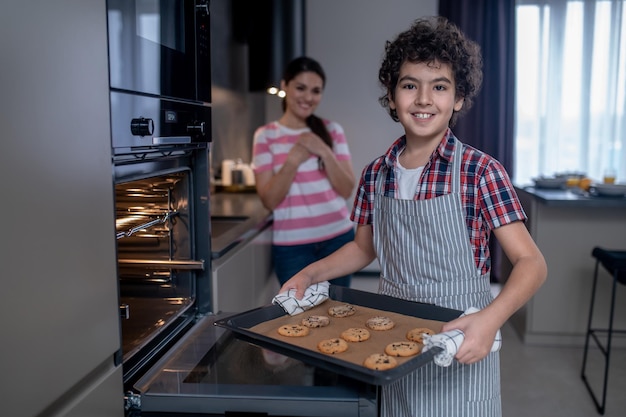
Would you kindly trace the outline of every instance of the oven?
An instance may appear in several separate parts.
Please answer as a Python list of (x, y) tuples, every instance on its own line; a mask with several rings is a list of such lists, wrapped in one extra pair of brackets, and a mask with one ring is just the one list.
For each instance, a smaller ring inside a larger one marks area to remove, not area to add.
[[(162, 137), (151, 145), (123, 146), (114, 149), (115, 224), (122, 349), (118, 355), (123, 371), (126, 417), (205, 416), (250, 416), (373, 417), (377, 415), (378, 392), (376, 387), (273, 352), (238, 338), (231, 331), (215, 325), (215, 321), (240, 311), (228, 312), (228, 306), (221, 302), (219, 307), (227, 312), (214, 311), (213, 300), (209, 161), (210, 143), (198, 140), (185, 143), (170, 143)], [(121, 124), (131, 131), (136, 114), (131, 112)], [(156, 120), (169, 110), (161, 108)], [(156, 137), (145, 135), (149, 143)]]
[(115, 201), (118, 274), (122, 345), (121, 358), (123, 365), (125, 384), (129, 384), (164, 350), (191, 326), (198, 315), (211, 311), (208, 285), (210, 281), (210, 231), (208, 167), (208, 150), (206, 144), (161, 146), (137, 153), (115, 155)]
[[(373, 417), (377, 415), (378, 392), (376, 387), (273, 352), (238, 338), (231, 331), (215, 325), (215, 321), (240, 311), (228, 312), (228, 305), (219, 304), (227, 312), (215, 311), (212, 304), (212, 261), (209, 168), (209, 142), (174, 143), (160, 140), (151, 145), (125, 146), (114, 149), (115, 226), (122, 348), (118, 358), (122, 366), (127, 417), (204, 416), (250, 416)], [(126, 116), (126, 128), (131, 131), (135, 113)], [(161, 116), (168, 110), (160, 109)]]

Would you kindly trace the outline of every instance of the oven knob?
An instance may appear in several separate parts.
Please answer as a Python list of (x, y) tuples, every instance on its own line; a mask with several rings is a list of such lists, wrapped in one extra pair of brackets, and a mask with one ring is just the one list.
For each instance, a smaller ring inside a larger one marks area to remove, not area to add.
[(142, 118), (135, 118), (131, 120), (131, 133), (136, 136), (151, 136), (154, 131), (154, 123), (152, 119), (146, 118), (140, 117)]
[(206, 134), (205, 133), (205, 122), (194, 122), (194, 124), (190, 125), (187, 126), (187, 132), (190, 133), (194, 133), (202, 135)]

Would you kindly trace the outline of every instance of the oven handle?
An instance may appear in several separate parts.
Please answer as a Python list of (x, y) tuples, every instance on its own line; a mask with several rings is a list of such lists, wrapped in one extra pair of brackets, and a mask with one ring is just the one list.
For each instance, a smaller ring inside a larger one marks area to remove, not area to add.
[(205, 270), (204, 260), (156, 260), (134, 259), (119, 259), (118, 261), (119, 265), (145, 267), (162, 267), (179, 270)]

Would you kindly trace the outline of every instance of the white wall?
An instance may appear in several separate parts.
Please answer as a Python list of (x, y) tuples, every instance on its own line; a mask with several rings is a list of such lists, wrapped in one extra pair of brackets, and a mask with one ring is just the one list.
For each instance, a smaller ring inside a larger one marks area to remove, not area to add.
[(401, 125), (393, 121), (377, 101), (382, 92), (378, 82), (378, 72), (384, 49), (385, 42), (407, 28), (418, 17), (437, 14), (439, 0), (308, 0), (306, 11), (306, 53), (320, 62), (326, 71), (327, 81), (322, 102), (316, 114), (339, 122), (345, 130), (352, 154), (355, 174), (358, 179), (364, 166), (387, 149), (393, 141), (402, 134)]

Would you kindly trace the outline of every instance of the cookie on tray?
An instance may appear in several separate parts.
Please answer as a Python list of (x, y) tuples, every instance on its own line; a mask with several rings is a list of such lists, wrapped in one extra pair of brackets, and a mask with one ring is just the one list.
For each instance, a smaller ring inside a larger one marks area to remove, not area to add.
[(371, 318), (366, 321), (366, 326), (371, 329), (379, 331), (390, 330), (395, 326), (395, 322), (391, 318), (384, 316), (376, 316)]
[(395, 358), (391, 356), (384, 354), (379, 353), (375, 353), (367, 357), (364, 362), (364, 366), (370, 369), (377, 370), (386, 370), (391, 369), (397, 366), (397, 362)]
[(342, 318), (354, 315), (356, 313), (356, 309), (353, 305), (349, 304), (342, 304), (340, 305), (333, 306), (328, 309), (328, 314), (333, 317)]
[(399, 342), (394, 342), (387, 345), (385, 349), (385, 353), (390, 356), (401, 357), (406, 357), (416, 355), (421, 352), (422, 345), (416, 342), (410, 341), (401, 341)]
[(289, 337), (301, 337), (305, 336), (309, 334), (309, 328), (305, 326), (297, 324), (292, 324), (288, 325), (283, 325), (278, 328), (278, 334)]
[(330, 318), (326, 316), (318, 315), (312, 315), (305, 318), (303, 318), (301, 324), (307, 327), (312, 328), (316, 328), (328, 326), (330, 323)]
[(423, 335), (425, 334), (433, 336), (435, 333), (433, 330), (428, 328), (423, 327), (421, 328), (415, 328), (407, 332), (406, 337), (408, 340), (423, 344)]
[(328, 354), (333, 354), (345, 352), (348, 348), (348, 343), (344, 340), (340, 338), (331, 338), (333, 339), (328, 339), (320, 341), (317, 346), (319, 350), (323, 353)]
[(370, 333), (367, 329), (363, 328), (349, 328), (341, 333), (341, 337), (345, 340), (349, 342), (360, 342), (368, 340), (370, 337)]

